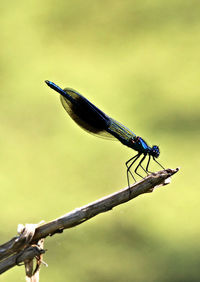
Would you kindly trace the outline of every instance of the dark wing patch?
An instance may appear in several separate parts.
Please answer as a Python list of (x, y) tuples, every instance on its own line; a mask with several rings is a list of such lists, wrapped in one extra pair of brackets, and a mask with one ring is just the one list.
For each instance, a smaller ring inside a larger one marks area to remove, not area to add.
[[(68, 88), (67, 88), (63, 90), (67, 93), (66, 97), (60, 95), (61, 102), (64, 108), (70, 116), (78, 125), (89, 133), (93, 134), (99, 137), (111, 139), (115, 139), (115, 137), (105, 130), (109, 127), (110, 122), (109, 117), (100, 110), (85, 98), (81, 95), (73, 90)], [(68, 100), (67, 96), (70, 96)]]

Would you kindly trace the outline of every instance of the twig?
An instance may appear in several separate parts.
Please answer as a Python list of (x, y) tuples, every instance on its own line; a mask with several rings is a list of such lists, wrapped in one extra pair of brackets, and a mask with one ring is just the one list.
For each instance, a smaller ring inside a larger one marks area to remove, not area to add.
[(15, 266), (16, 265), (21, 265), (21, 263), (25, 262), (25, 263), (32, 260), (37, 256), (39, 256), (45, 252), (42, 248), (41, 250), (37, 245), (33, 246), (30, 246), (28, 247), (24, 250), (11, 256), (4, 260), (0, 263), (0, 274)]
[[(129, 187), (122, 189), (119, 191), (98, 200), (82, 207), (74, 210), (48, 223), (42, 225), (38, 227), (35, 224), (35, 231), (32, 230), (26, 234), (22, 233), (22, 234), (11, 239), (11, 240), (0, 246), (0, 273), (4, 272), (10, 268), (18, 264), (18, 262), (24, 261), (25, 259), (21, 254), (21, 252), (26, 252), (31, 250), (27, 249), (34, 244), (37, 244), (39, 240), (45, 238), (45, 237), (54, 235), (56, 233), (62, 233), (64, 229), (70, 228), (78, 225), (101, 213), (106, 212), (110, 210), (114, 207), (126, 202), (140, 195), (145, 193), (152, 192), (156, 187), (165, 185), (169, 183), (167, 180), (174, 174), (180, 170), (178, 168), (174, 170), (170, 169), (163, 170), (152, 174), (148, 176), (144, 179), (134, 184), (129, 188)], [(41, 253), (45, 251), (40, 249)], [(20, 254), (20, 260), (18, 259)], [(33, 257), (35, 256), (33, 252)]]

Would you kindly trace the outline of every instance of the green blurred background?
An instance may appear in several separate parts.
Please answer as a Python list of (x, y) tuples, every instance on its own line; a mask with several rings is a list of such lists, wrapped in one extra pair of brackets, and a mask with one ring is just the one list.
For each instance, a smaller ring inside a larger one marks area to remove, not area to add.
[[(1, 162), (0, 180), (1, 186), (1, 222), (0, 239), (2, 244), (15, 235), (18, 223), (36, 223), (42, 220), (49, 221), (63, 214), (126, 186), (125, 162), (136, 153), (117, 142), (112, 142), (91, 136), (79, 128), (67, 115), (60, 103), (58, 96), (44, 84), (44, 79), (50, 79), (62, 87), (71, 87), (76, 89), (109, 115), (124, 124), (146, 140), (151, 145), (156, 144), (160, 146), (161, 154), (159, 160), (165, 167), (175, 168), (180, 165), (181, 170), (173, 179), (171, 185), (164, 187), (121, 206), (108, 213), (100, 215), (85, 223), (46, 240), (45, 246), (48, 250), (43, 259), (50, 266), (41, 270), (41, 281), (73, 281), (77, 282), (104, 281), (200, 281), (200, 242), (199, 203), (200, 191), (198, 183), (200, 129), (199, 92), (200, 1), (161, 1), (157, 0), (95, 1), (51, 1), (6, 1), (1, 3), (0, 30), (1, 45), (0, 50), (0, 74)], [(0, 277), (1, 281), (24, 281), (24, 267), (16, 267)], [(151, 169), (160, 170), (158, 166), (152, 164)]]

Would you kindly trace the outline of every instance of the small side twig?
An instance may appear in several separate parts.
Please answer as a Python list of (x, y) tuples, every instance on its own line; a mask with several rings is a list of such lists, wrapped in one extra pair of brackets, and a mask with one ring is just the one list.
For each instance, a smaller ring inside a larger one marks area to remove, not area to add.
[(0, 273), (1, 274), (6, 271), (15, 266), (16, 265), (21, 265), (21, 263), (22, 263), (33, 260), (36, 256), (38, 257), (45, 252), (42, 248), (41, 250), (36, 244), (35, 246), (31, 246), (25, 249), (14, 255), (9, 257), (1, 262)]

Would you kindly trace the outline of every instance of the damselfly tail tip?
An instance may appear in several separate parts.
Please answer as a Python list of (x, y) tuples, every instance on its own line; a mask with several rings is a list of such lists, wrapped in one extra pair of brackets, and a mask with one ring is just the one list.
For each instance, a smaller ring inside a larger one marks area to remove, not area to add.
[(57, 85), (56, 85), (52, 82), (48, 80), (45, 80), (45, 83), (51, 88), (57, 91), (57, 87), (58, 89)]
[(45, 80), (45, 82), (49, 87), (50, 81), (49, 80)]

